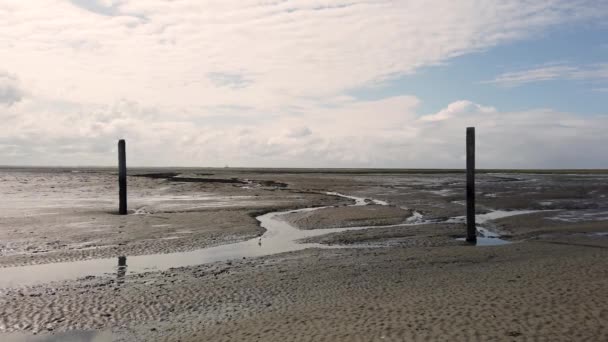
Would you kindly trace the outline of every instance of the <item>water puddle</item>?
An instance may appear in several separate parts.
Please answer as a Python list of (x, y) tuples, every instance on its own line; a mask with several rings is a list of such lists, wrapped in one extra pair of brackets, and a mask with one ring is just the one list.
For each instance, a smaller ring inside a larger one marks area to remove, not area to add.
[[(478, 246), (493, 246), (504, 245), (512, 243), (511, 241), (503, 240), (498, 232), (492, 231), (481, 225), (487, 224), (489, 221), (512, 216), (521, 215), (538, 212), (540, 210), (515, 210), (511, 211), (498, 210), (487, 213), (476, 215), (476, 220), (477, 239), (475, 245)], [(448, 223), (462, 223), (466, 222), (466, 216), (458, 216), (447, 220)], [(466, 238), (457, 238), (458, 241), (466, 241)]]
[(439, 190), (427, 190), (428, 192), (438, 196), (447, 197), (451, 195), (452, 195), (453, 191), (450, 189), (441, 189)]
[[(302, 230), (292, 226), (278, 217), (283, 214), (317, 210), (328, 207), (318, 207), (279, 212), (272, 212), (256, 217), (260, 224), (266, 231), (263, 236), (238, 243), (223, 245), (185, 252), (146, 255), (123, 257), (113, 258), (85, 260), (70, 262), (0, 268), (0, 288), (20, 287), (56, 281), (72, 280), (88, 276), (115, 275), (121, 275), (164, 270), (172, 268), (193, 266), (221, 261), (258, 257), (301, 250), (313, 247), (320, 248), (336, 248), (336, 246), (330, 246), (312, 243), (300, 243), (299, 241), (308, 238), (333, 233), (373, 228), (396, 227), (429, 223), (425, 221), (420, 213), (415, 212), (412, 217), (402, 224), (383, 226), (371, 226)], [(480, 226), (479, 231), (478, 245), (492, 245), (505, 244), (510, 242), (500, 239), (498, 234), (494, 234)], [(515, 215), (525, 214), (534, 211), (496, 211), (477, 216), (477, 222), (481, 224), (494, 219)], [(372, 203), (380, 205), (388, 205), (385, 201), (373, 200), (331, 192), (326, 194), (352, 199), (356, 202), (351, 206), (362, 206)], [(454, 217), (445, 223), (460, 223), (465, 217)]]
[(424, 222), (424, 220), (423, 216), (420, 212), (416, 211), (412, 211), (412, 216), (406, 219), (406, 223), (414, 224), (415, 223), (420, 223)]
[[(476, 227), (477, 232), (477, 236), (475, 244), (477, 246), (492, 246), (505, 245), (513, 242), (501, 239), (501, 235), (488, 229), (481, 226)], [(462, 241), (466, 241), (465, 238), (458, 238), (455, 240)], [(504, 215), (500, 217), (505, 217)]]
[[(326, 194), (328, 195), (342, 197), (350, 199), (355, 201), (355, 204), (353, 205), (357, 206), (366, 205), (367, 203), (365, 198), (352, 196), (342, 194), (335, 192), (327, 192)], [(309, 208), (314, 210), (316, 208)]]
[[(512, 243), (512, 242), (498, 238), (488, 237), (482, 237), (478, 236), (475, 243), (473, 244), (476, 246), (495, 246), (504, 245)], [(458, 238), (455, 240), (464, 242), (467, 240), (464, 238)]]
[[(316, 210), (327, 207), (308, 208), (289, 211), (268, 213), (257, 217), (260, 224), (266, 231), (263, 236), (242, 242), (185, 252), (131, 256), (126, 263), (128, 274), (165, 270), (171, 268), (193, 266), (220, 261), (257, 257), (300, 250), (313, 247), (324, 248), (334, 248), (319, 244), (302, 244), (297, 241), (303, 239), (330, 233), (369, 228), (365, 227), (334, 228), (330, 229), (301, 230), (276, 217), (288, 213)], [(0, 288), (20, 287), (56, 281), (71, 280), (89, 276), (95, 276), (115, 274), (119, 269), (115, 258), (108, 258), (59, 263), (4, 268), (0, 268)], [(343, 195), (336, 193), (328, 193), (331, 195), (340, 196), (354, 200), (353, 206), (361, 206), (366, 205), (371, 201), (364, 198)], [(371, 199), (372, 203), (381, 204), (386, 202)]]
[(600, 209), (589, 209), (573, 210), (563, 211), (552, 217), (546, 219), (565, 222), (574, 223), (589, 221), (601, 221), (608, 220), (608, 210), (604, 208)]
[(109, 342), (113, 341), (112, 333), (105, 331), (69, 331), (71, 332), (35, 335), (19, 334), (9, 334), (1, 336), (3, 342)]
[(355, 206), (360, 206), (370, 204), (382, 205), (386, 206), (389, 205), (388, 202), (382, 200), (366, 198), (353, 196), (346, 195), (336, 192), (326, 192), (327, 195), (337, 196), (350, 199), (355, 201)]
[[(541, 212), (541, 210), (513, 210), (509, 211), (501, 210), (497, 210), (482, 214), (476, 214), (476, 224), (484, 224), (489, 221), (508, 217), (512, 216), (528, 214), (532, 213)], [(466, 216), (457, 216), (447, 220), (446, 223), (461, 223), (466, 222)], [(542, 211), (547, 211), (546, 209)]]
[(160, 240), (174, 240), (182, 238), (183, 237), (177, 236), (167, 236), (169, 237), (164, 237), (157, 239)]

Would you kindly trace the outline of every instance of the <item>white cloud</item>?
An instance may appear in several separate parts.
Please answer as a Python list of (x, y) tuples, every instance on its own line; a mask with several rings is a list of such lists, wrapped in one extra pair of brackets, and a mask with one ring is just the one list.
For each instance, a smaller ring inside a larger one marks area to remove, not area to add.
[(504, 73), (497, 76), (494, 80), (483, 82), (486, 83), (492, 83), (511, 87), (529, 83), (557, 80), (585, 80), (608, 81), (608, 63), (602, 63), (598, 64), (573, 66), (565, 64), (551, 65), (519, 71)]
[(303, 126), (298, 126), (300, 127), (295, 127), (291, 128), (286, 131), (285, 136), (289, 138), (300, 138), (308, 136), (312, 134), (312, 132), (309, 127)]
[[(299, 0), (273, 2), (250, 0), (111, 1), (89, 0), (38, 0), (35, 5), (21, 0), (5, 0), (0, 7), (0, 52), (6, 69), (17, 74), (44, 96), (79, 102), (108, 103), (124, 97), (152, 105), (217, 105), (234, 104), (267, 108), (290, 104), (302, 98), (336, 96), (348, 89), (365, 86), (414, 71), (419, 67), (439, 63), (449, 58), (517, 39), (524, 39), (554, 25), (602, 17), (608, 10), (601, 2), (591, 0), (530, 2), (525, 0), (483, 1)], [(228, 87), (208, 75), (228, 75), (229, 80), (247, 80), (248, 87)]]
[(24, 94), (19, 85), (16, 76), (10, 74), (6, 72), (0, 71), (0, 105), (10, 106), (16, 102), (20, 101)]
[(461, 101), (457, 101), (450, 104), (444, 109), (435, 114), (427, 115), (421, 118), (422, 121), (441, 121), (450, 119), (457, 115), (462, 115), (465, 113), (495, 113), (497, 109), (490, 107), (485, 107), (471, 102), (469, 101), (463, 100)]
[[(354, 88), (372, 86), (454, 57), (541, 34), (550, 27), (576, 22), (594, 22), (608, 15), (608, 5), (592, 0), (555, 0), (536, 2), (525, 0), (489, 1), (298, 0), (278, 1), (236, 0), (96, 0), (37, 0), (35, 5), (23, 0), (5, 0), (0, 3), (0, 67), (15, 75), (0, 81), (0, 116), (5, 124), (0, 129), (1, 164), (115, 164), (113, 149), (117, 138), (128, 138), (130, 164), (146, 165), (357, 166), (449, 167), (460, 166), (463, 125), (480, 124), (480, 135), (493, 132), (485, 141), (496, 142), (496, 154), (486, 154), (487, 166), (552, 166), (558, 155), (540, 151), (543, 143), (550, 147), (562, 146), (570, 157), (583, 158), (571, 153), (573, 146), (581, 148), (590, 137), (573, 137), (574, 128), (554, 128), (558, 120), (575, 121), (576, 116), (544, 110), (513, 114), (465, 101), (448, 104), (444, 110), (422, 118), (418, 112), (419, 99), (406, 95), (375, 101), (360, 101), (346, 95)], [(510, 141), (524, 133), (535, 137), (515, 140), (532, 142), (536, 148), (521, 154), (495, 139)], [(590, 118), (575, 128), (581, 132), (595, 132), (596, 127), (606, 128), (602, 118)], [(548, 127), (559, 135), (535, 132), (535, 127)], [(581, 160), (572, 166), (587, 165), (603, 158)], [(579, 77), (587, 77), (584, 70), (574, 70)]]
[[(233, 120), (228, 125), (223, 121), (193, 122), (188, 115), (174, 115), (171, 108), (146, 108), (136, 103), (121, 101), (111, 106), (90, 107), (66, 106), (60, 111), (51, 111), (26, 99), (8, 108), (5, 123), (0, 129), (0, 150), (4, 152), (3, 163), (24, 164), (114, 165), (116, 139), (127, 138), (129, 165), (247, 166), (338, 167), (463, 167), (465, 127), (477, 126), (478, 166), (524, 168), (549, 167), (608, 167), (604, 157), (608, 151), (604, 136), (608, 128), (608, 116), (580, 118), (571, 114), (542, 109), (519, 112), (505, 112), (464, 100), (452, 103), (436, 113), (421, 115), (417, 113), (418, 100), (412, 97), (402, 96), (367, 102), (343, 99), (333, 107), (309, 105), (304, 116), (280, 116), (261, 125), (257, 122)], [(241, 115), (241, 109), (235, 109), (232, 114)], [(206, 108), (211, 113), (215, 108)]]

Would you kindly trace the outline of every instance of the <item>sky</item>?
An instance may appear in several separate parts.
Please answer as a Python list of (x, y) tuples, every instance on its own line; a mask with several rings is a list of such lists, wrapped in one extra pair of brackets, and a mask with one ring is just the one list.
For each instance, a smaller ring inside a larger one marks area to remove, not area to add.
[(116, 140), (126, 138), (129, 166), (444, 168), (465, 167), (465, 127), (476, 126), (477, 168), (608, 168), (608, 0), (401, 0), (0, 0), (0, 161), (0, 165), (73, 166), (116, 166)]

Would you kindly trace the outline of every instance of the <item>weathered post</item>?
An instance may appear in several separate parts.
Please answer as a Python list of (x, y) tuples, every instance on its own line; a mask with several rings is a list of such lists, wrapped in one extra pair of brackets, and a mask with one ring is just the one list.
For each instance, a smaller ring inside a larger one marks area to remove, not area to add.
[(127, 257), (125, 256), (119, 256), (118, 258), (117, 279), (116, 283), (119, 285), (123, 284), (124, 282), (127, 269), (127, 265), (126, 263)]
[(127, 176), (126, 161), (125, 140), (121, 139), (118, 143), (118, 153), (119, 183), (119, 215), (127, 215)]
[(475, 205), (475, 127), (467, 127), (466, 132), (466, 180), (467, 178), (466, 191), (467, 217), (467, 235), (466, 240), (467, 242), (476, 243)]
[(127, 257), (125, 256), (119, 256), (118, 259), (118, 267), (123, 267), (127, 266), (126, 263)]

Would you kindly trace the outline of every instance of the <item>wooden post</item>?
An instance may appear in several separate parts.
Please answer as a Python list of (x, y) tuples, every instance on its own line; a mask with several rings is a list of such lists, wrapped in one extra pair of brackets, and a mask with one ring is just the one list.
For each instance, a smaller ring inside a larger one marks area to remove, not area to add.
[(126, 263), (127, 257), (125, 256), (119, 256), (118, 259), (117, 278), (117, 282), (116, 280), (117, 285), (122, 285), (124, 282), (127, 269), (127, 265)]
[(467, 221), (467, 234), (466, 241), (476, 243), (475, 205), (475, 127), (467, 127), (466, 132), (466, 177), (467, 181), (466, 188)]
[(118, 267), (123, 267), (127, 266), (126, 263), (127, 257), (125, 256), (119, 256), (118, 259)]
[(127, 215), (127, 174), (126, 161), (125, 140), (121, 139), (118, 143), (118, 150), (119, 186), (119, 215)]

